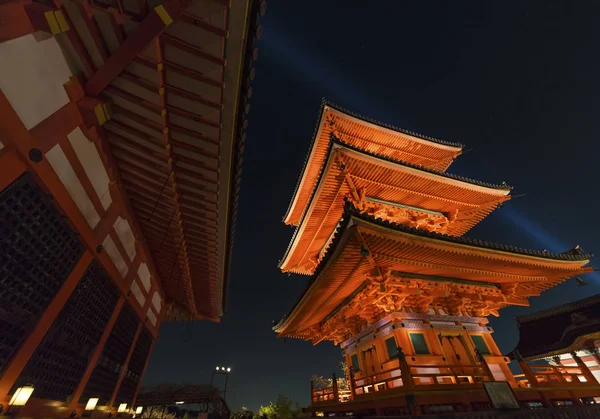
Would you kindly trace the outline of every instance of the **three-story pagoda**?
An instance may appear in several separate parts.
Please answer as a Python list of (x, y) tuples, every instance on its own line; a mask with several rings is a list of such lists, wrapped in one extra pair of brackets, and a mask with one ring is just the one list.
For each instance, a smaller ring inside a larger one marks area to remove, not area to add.
[[(462, 145), (442, 141), (375, 122), (324, 103), (310, 150), (284, 222), (297, 227), (279, 267), (286, 272), (311, 276), (308, 286), (293, 308), (274, 328), (278, 336), (300, 338), (317, 343), (328, 340), (340, 345), (350, 370), (350, 394), (342, 397), (335, 381), (332, 390), (312, 390), (313, 409), (332, 412), (370, 410), (378, 414), (421, 404), (423, 412), (440, 403), (453, 410), (490, 405), (481, 383), (487, 381), (506, 381), (518, 388), (515, 379), (493, 339), (487, 318), (508, 305), (528, 306), (528, 299), (570, 278), (590, 271), (589, 256), (577, 248), (561, 253), (531, 250), (466, 238), (464, 234), (510, 198), (511, 188), (505, 184), (492, 184), (451, 174), (445, 171), (463, 151)], [(419, 397), (398, 398), (391, 395), (408, 392)], [(431, 397), (430, 390), (444, 390)], [(538, 400), (529, 394), (523, 400)]]

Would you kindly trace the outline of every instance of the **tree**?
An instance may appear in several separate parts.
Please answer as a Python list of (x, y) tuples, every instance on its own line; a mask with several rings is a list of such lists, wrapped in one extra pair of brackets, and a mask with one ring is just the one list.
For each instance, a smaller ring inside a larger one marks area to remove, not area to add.
[(254, 419), (264, 419), (265, 417), (268, 419), (294, 419), (308, 416), (303, 413), (301, 408), (298, 403), (283, 395), (279, 394), (275, 403), (271, 402), (266, 406), (261, 406), (258, 412), (254, 417)]
[(141, 417), (145, 419), (176, 419), (176, 415), (174, 413), (170, 413), (167, 407), (163, 406), (149, 406), (144, 408)]
[[(349, 381), (349, 370), (346, 361), (342, 361), (339, 363), (339, 367), (343, 374), (343, 375), (337, 377), (338, 391), (345, 391), (350, 390)], [(325, 377), (314, 374), (312, 377), (313, 385), (315, 390), (320, 390), (333, 387), (333, 381), (332, 377)]]

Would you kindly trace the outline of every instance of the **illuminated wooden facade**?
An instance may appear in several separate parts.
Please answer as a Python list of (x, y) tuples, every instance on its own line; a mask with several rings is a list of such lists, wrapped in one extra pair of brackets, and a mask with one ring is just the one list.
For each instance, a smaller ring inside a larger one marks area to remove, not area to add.
[[(520, 338), (516, 348), (510, 355), (521, 362), (528, 360), (545, 360), (551, 365), (541, 369), (541, 374), (536, 375), (536, 380), (542, 382), (557, 378), (556, 374), (557, 370), (567, 370), (571, 368), (578, 368), (583, 363), (588, 368), (595, 379), (600, 382), (600, 294), (597, 295), (516, 318), (519, 329)], [(520, 385), (528, 378), (520, 375), (515, 377)]]
[[(463, 234), (509, 198), (511, 188), (504, 184), (490, 184), (449, 174), (446, 170), (454, 159), (461, 154), (462, 146), (444, 142), (373, 122), (325, 103), (322, 108), (311, 149), (284, 222), (297, 227), (280, 265), (283, 272), (312, 275), (307, 288), (293, 308), (274, 328), (278, 336), (300, 338), (317, 343), (328, 340), (340, 345), (351, 372), (351, 392), (343, 397), (330, 389), (312, 391), (313, 409), (329, 412), (370, 411), (377, 414), (407, 412), (434, 413), (436, 406), (457, 410), (488, 409), (489, 401), (482, 387), (482, 381), (508, 381), (514, 388), (518, 386), (508, 366), (509, 359), (501, 354), (495, 343), (486, 317), (509, 305), (528, 306), (528, 299), (569, 278), (591, 271), (589, 256), (578, 248), (557, 254), (514, 247), (465, 238)], [(569, 392), (543, 397), (528, 384), (518, 396), (522, 403), (542, 401), (546, 406), (561, 398), (576, 398), (579, 402), (600, 395), (597, 381), (589, 379), (576, 396)], [(589, 369), (582, 369), (570, 375), (590, 377)]]
[(79, 416), (90, 398), (98, 398), (97, 414), (108, 416), (122, 405), (133, 406), (162, 321), (173, 320), (218, 320), (225, 310), (227, 282), (234, 231), (247, 117), (258, 50), (255, 43), (262, 31), (257, 19), (265, 12), (265, 2), (246, 0), (169, 1), (159, 2), (117, 0), (99, 1), (62, 0), (34, 1), (8, 1), (0, 4), (0, 187), (0, 270), (0, 402), (5, 412), (15, 390), (29, 384), (35, 389), (19, 415), (41, 417), (68, 417), (73, 411)]

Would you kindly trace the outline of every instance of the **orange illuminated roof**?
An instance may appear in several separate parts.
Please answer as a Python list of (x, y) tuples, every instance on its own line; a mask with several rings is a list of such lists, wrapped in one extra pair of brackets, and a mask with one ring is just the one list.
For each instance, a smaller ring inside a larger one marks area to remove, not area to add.
[(504, 184), (496, 185), (451, 175), (447, 173), (421, 167), (361, 150), (334, 138), (328, 150), (319, 179), (300, 223), (280, 264), (281, 270), (301, 274), (312, 274), (327, 250), (327, 246), (343, 212), (344, 199), (349, 198), (364, 211), (380, 218), (428, 230), (456, 236), (462, 235), (485, 217), (509, 197), (510, 187)]
[(452, 237), (410, 228), (379, 220), (360, 212), (348, 202), (345, 207), (344, 220), (338, 230), (327, 255), (321, 262), (302, 296), (290, 313), (273, 328), (281, 336), (307, 337), (342, 306), (349, 304), (358, 288), (369, 283), (377, 284), (371, 292), (372, 301), (380, 301), (387, 295), (394, 298), (401, 297), (402, 307), (419, 307), (426, 312), (432, 306), (448, 307), (458, 300), (464, 313), (479, 316), (497, 314), (497, 310), (508, 305), (527, 305), (528, 296), (535, 296), (570, 277), (591, 271), (591, 266), (587, 266), (592, 255), (572, 251), (556, 254), (479, 241), (462, 237)]
[(358, 115), (340, 109), (331, 104), (324, 102), (321, 111), (312, 144), (294, 195), (284, 219), (285, 224), (296, 225), (300, 222), (304, 209), (317, 182), (321, 168), (328, 155), (332, 134), (351, 146), (361, 148), (373, 153), (440, 171), (445, 171), (456, 157), (462, 153), (462, 144), (446, 142), (373, 121)]

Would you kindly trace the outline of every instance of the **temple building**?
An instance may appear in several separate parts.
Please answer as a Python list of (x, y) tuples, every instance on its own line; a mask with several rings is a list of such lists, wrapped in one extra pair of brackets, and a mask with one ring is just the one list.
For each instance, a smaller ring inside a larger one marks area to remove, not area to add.
[(217, 322), (225, 311), (243, 154), (258, 49), (255, 44), (262, 31), (259, 21), (266, 8), (262, 0), (138, 0), (20, 0), (0, 3), (0, 413), (32, 417), (107, 416), (137, 412), (136, 397), (162, 322), (205, 320)]
[[(577, 367), (583, 362), (589, 369), (596, 380), (600, 382), (600, 294), (587, 298), (527, 315), (517, 317), (520, 337), (517, 347), (511, 354), (514, 359), (529, 360), (546, 360), (551, 366), (546, 371), (550, 370), (555, 373), (557, 368)], [(546, 374), (536, 376), (537, 381), (544, 382), (551, 378), (555, 379), (560, 377), (550, 377)]]
[(583, 363), (564, 371), (565, 377), (549, 394), (537, 390), (540, 385), (528, 369), (529, 382), (517, 382), (508, 365), (510, 361), (496, 346), (487, 318), (508, 306), (529, 306), (528, 299), (572, 277), (591, 271), (590, 256), (577, 247), (563, 253), (532, 250), (466, 238), (464, 234), (510, 198), (511, 188), (504, 183), (492, 184), (447, 173), (448, 166), (462, 153), (462, 145), (438, 140), (373, 121), (324, 102), (310, 149), (284, 222), (297, 228), (279, 265), (282, 271), (310, 276), (309, 284), (290, 312), (273, 327), (278, 336), (305, 339), (315, 344), (327, 340), (339, 345), (349, 368), (350, 391), (342, 395), (335, 379), (331, 388), (312, 389), (310, 411), (328, 414), (358, 413), (384, 415), (486, 410), (496, 406), (488, 395), (488, 383), (508, 383), (519, 406), (556, 405), (568, 400), (574, 404), (587, 403), (600, 395), (598, 382)]

